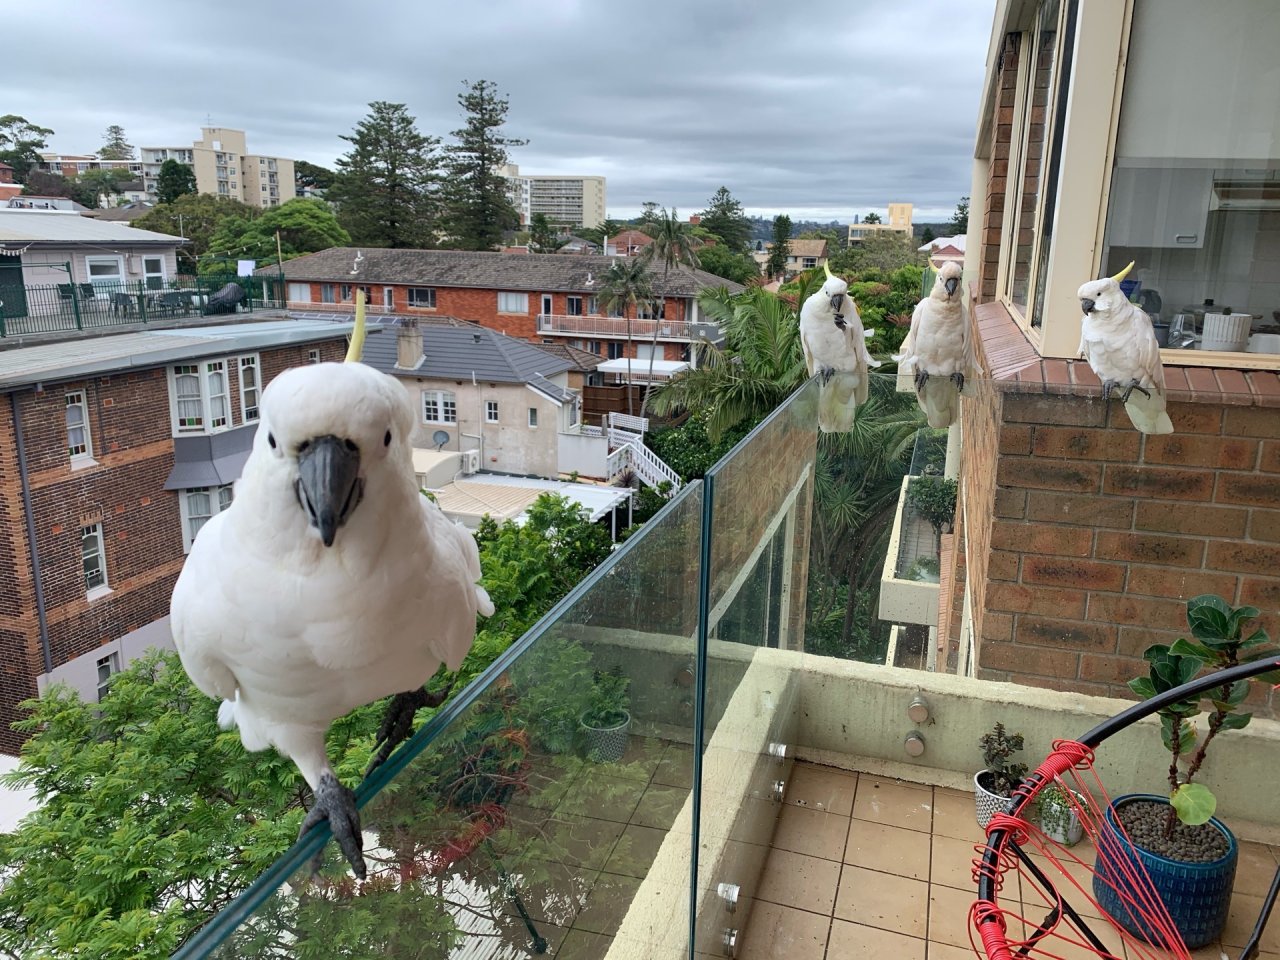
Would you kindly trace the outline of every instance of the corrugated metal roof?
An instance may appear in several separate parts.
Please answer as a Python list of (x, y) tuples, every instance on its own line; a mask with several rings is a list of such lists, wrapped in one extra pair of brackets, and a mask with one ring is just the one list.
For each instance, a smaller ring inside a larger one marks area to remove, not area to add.
[(420, 326), (423, 342), (424, 362), (410, 372), (396, 367), (397, 351), (397, 327), (391, 326), (384, 335), (365, 342), (363, 361), (384, 373), (439, 379), (475, 379), (493, 382), (529, 383), (537, 375), (551, 377), (572, 369), (572, 364), (531, 344), (479, 326), (456, 327), (438, 326)]
[(121, 244), (168, 244), (176, 246), (184, 242), (184, 238), (136, 228), (124, 223), (85, 217), (75, 211), (0, 209), (0, 243), (25, 243), (30, 242), (65, 243), (103, 242)]

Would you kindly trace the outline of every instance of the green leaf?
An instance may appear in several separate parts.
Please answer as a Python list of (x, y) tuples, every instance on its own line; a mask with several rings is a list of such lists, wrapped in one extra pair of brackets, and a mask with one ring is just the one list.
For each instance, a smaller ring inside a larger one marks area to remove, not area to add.
[(1241, 647), (1252, 647), (1269, 641), (1269, 637), (1264, 628), (1258, 628), (1246, 639), (1241, 643)]
[(1191, 826), (1207, 823), (1213, 816), (1216, 809), (1216, 799), (1210, 790), (1201, 784), (1181, 784), (1172, 794), (1170, 800), (1180, 821)]
[(1230, 636), (1230, 616), (1233, 609), (1221, 598), (1211, 595), (1203, 595), (1188, 600), (1188, 622), (1194, 636), (1208, 642), (1227, 640)]
[(1138, 677), (1128, 681), (1128, 686), (1136, 695), (1144, 700), (1149, 699), (1155, 696), (1157, 692), (1151, 680), (1147, 677)]
[(1218, 659), (1217, 654), (1207, 646), (1180, 638), (1174, 642), (1170, 648), (1170, 654), (1197, 658), (1206, 665), (1216, 663)]
[[(1179, 724), (1179, 742), (1178, 753), (1188, 753), (1194, 746), (1196, 742), (1196, 729), (1193, 723), (1184, 721)], [(1173, 751), (1173, 725), (1174, 717), (1162, 714), (1161, 719), (1162, 730), (1161, 731), (1162, 741), (1167, 750)]]
[(1232, 713), (1224, 717), (1221, 724), (1221, 729), (1241, 729), (1248, 725), (1252, 717), (1252, 713)]

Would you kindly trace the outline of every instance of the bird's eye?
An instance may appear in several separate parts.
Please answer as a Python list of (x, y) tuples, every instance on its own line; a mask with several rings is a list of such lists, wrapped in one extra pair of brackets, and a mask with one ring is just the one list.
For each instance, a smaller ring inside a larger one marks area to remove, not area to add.
[(384, 446), (389, 447), (392, 439), (392, 435), (390, 430), (387, 430), (384, 436)]
[(277, 445), (274, 435), (269, 433), (268, 436), (268, 442), (271, 449), (276, 449)]
[(351, 440), (347, 438), (344, 442), (345, 448), (350, 452), (355, 453), (359, 453), (358, 446)]
[(304, 453), (308, 450), (311, 445), (310, 440), (305, 440), (298, 445), (297, 454), (300, 455)]

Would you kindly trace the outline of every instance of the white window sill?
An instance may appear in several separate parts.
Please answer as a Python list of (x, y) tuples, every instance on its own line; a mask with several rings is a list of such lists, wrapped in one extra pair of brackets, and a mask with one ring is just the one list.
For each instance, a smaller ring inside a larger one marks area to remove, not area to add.
[(109, 595), (114, 592), (108, 585), (98, 586), (87, 591), (86, 597), (89, 602), (93, 602)]
[(70, 458), (70, 470), (75, 471), (91, 467), (98, 466), (100, 463), (90, 456), (84, 455), (82, 456), (75, 456)]

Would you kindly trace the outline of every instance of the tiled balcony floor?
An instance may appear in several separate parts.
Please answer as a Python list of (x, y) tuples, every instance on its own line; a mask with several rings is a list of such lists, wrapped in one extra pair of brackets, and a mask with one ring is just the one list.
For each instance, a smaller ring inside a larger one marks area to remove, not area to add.
[[(975, 821), (973, 794), (798, 763), (795, 768), (739, 957), (751, 960), (853, 960), (864, 957), (891, 957), (897, 960), (955, 960), (971, 956), (967, 914), (975, 896), (970, 865), (983, 834)], [(1235, 959), (1251, 931), (1277, 865), (1277, 849), (1260, 844), (1242, 843), (1231, 914), (1222, 943), (1194, 952), (1197, 960)], [(1280, 916), (1274, 917), (1262, 941), (1261, 960), (1280, 960)], [(1031, 890), (1010, 892), (1011, 880), (1004, 891), (1026, 900), (1024, 916), (1042, 918), (1044, 902)], [(1092, 928), (1117, 956), (1130, 957), (1109, 924), (1099, 923)], [(1068, 960), (1097, 956), (1055, 939), (1051, 952)], [(1092, 860), (1087, 840), (1073, 849), (1084, 861)], [(1087, 918), (1091, 910), (1077, 898), (1071, 901)]]

